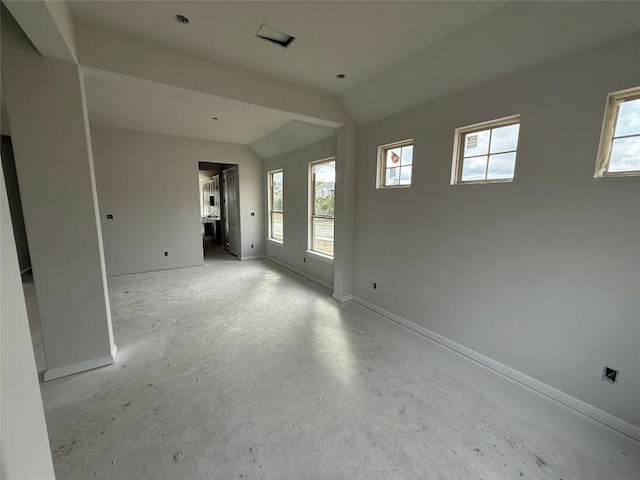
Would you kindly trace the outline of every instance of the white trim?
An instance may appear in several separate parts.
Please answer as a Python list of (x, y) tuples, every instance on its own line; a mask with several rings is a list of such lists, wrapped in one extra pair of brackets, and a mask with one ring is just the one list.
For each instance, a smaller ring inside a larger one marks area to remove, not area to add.
[(333, 264), (334, 262), (334, 257), (329, 256), (312, 250), (306, 250), (305, 252), (309, 257), (310, 258), (320, 261), (324, 263)]
[(21, 271), (20, 274), (22, 276), (26, 275), (27, 273), (31, 272), (32, 268), (33, 267), (29, 266)]
[(256, 255), (252, 256), (245, 256), (240, 258), (241, 261), (252, 260), (262, 259), (266, 258), (265, 255)]
[(204, 261), (191, 263), (171, 265), (167, 266), (160, 266), (133, 270), (114, 273), (109, 273), (106, 277), (113, 277), (134, 274), (168, 270), (204, 266)]
[(636, 440), (640, 441), (640, 427), (632, 424), (611, 414), (514, 369), (445, 337), (356, 296), (351, 299), (356, 303), (425, 337), (506, 377), (551, 399)]
[(117, 348), (115, 344), (111, 348), (111, 354), (106, 356), (69, 365), (46, 370), (44, 374), (44, 382), (86, 371), (113, 364), (115, 363), (117, 356)]
[(268, 244), (273, 245), (271, 246), (283, 247), (285, 242), (277, 240), (270, 238), (265, 239), (267, 240)]
[(297, 269), (270, 256), (266, 256), (265, 259), (281, 267), (305, 278), (315, 283), (332, 292), (334, 288), (330, 284)]
[(332, 293), (332, 298), (341, 303), (345, 303), (353, 300), (353, 296), (351, 295), (341, 296), (337, 295), (334, 293), (333, 295)]

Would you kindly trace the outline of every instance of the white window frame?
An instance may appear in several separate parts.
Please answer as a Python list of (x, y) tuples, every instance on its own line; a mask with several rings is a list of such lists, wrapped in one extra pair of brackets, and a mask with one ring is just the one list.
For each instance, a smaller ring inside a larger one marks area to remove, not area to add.
[[(517, 167), (517, 163), (519, 138), (515, 149), (504, 152), (497, 153), (506, 153), (515, 152), (516, 156), (514, 171), (514, 175), (510, 178), (471, 180), (463, 181), (462, 178), (464, 155), (463, 149), (465, 144), (464, 139), (466, 135), (482, 131), (516, 124), (520, 124), (521, 116), (519, 114), (510, 116), (458, 128), (455, 130), (451, 179), (451, 185), (481, 184), (502, 183), (510, 183), (514, 181)], [(487, 168), (488, 170), (489, 161), (487, 161)], [(489, 143), (489, 152), (491, 146)]]
[(275, 174), (282, 173), (283, 177), (283, 187), (284, 185), (284, 174), (283, 169), (276, 169), (267, 172), (268, 201), (268, 240), (276, 243), (282, 245), (284, 242), (284, 229), (283, 232), (282, 239), (275, 238), (273, 235), (273, 220), (272, 222), (273, 213), (281, 213), (283, 220), (283, 227), (284, 225), (284, 190), (283, 193), (283, 205), (282, 210), (274, 210), (273, 199), (273, 177)]
[[(605, 112), (598, 151), (594, 178), (614, 176), (640, 176), (640, 170), (635, 170), (616, 172), (609, 172), (608, 170), (616, 125), (618, 117), (619, 107), (623, 102), (640, 98), (640, 86), (628, 89), (610, 93), (608, 94), (605, 108)], [(639, 135), (631, 135), (617, 138), (634, 137)]]
[(411, 176), (409, 184), (397, 185), (385, 185), (386, 177), (386, 156), (388, 151), (397, 148), (409, 146), (413, 146), (415, 151), (414, 140), (411, 138), (409, 139), (378, 146), (377, 163), (377, 173), (376, 188), (381, 189), (410, 188), (413, 181), (413, 167), (414, 165), (413, 158), (410, 166), (412, 167)]
[[(335, 254), (335, 190), (334, 193), (334, 216), (321, 215), (317, 215), (314, 213), (315, 201), (315, 187), (313, 175), (313, 167), (318, 164), (334, 162), (334, 172), (338, 173), (335, 162), (335, 157), (329, 157), (319, 160), (309, 162), (308, 167), (308, 186), (309, 194), (308, 198), (309, 204), (308, 213), (308, 247), (306, 252), (317, 259), (329, 263), (333, 263), (333, 259)], [(330, 255), (324, 252), (313, 249), (313, 222), (314, 218), (331, 218), (334, 223), (334, 255)]]

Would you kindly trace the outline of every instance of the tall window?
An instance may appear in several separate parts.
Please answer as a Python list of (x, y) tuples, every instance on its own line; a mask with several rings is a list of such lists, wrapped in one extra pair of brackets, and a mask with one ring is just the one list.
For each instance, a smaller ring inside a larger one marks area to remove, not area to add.
[(384, 145), (378, 147), (378, 175), (377, 188), (402, 187), (407, 187), (411, 186), (413, 150), (413, 139)]
[(520, 122), (519, 115), (456, 129), (455, 133), (452, 184), (512, 182), (514, 177)]
[(640, 175), (640, 87), (609, 94), (605, 114), (599, 149), (595, 176), (622, 175)]
[(268, 172), (268, 182), (269, 196), (268, 200), (269, 206), (269, 239), (281, 243), (283, 242), (283, 170), (275, 170)]
[(334, 254), (334, 219), (335, 197), (335, 160), (332, 158), (311, 163), (310, 164), (310, 250), (332, 258)]

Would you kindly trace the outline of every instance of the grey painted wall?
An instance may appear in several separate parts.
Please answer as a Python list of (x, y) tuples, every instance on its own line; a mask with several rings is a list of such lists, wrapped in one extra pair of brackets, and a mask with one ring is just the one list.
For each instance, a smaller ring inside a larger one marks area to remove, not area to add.
[[(333, 285), (334, 277), (333, 265), (325, 262), (306, 254), (308, 243), (308, 163), (336, 155), (336, 136), (313, 144), (306, 147), (265, 160), (264, 165), (263, 183), (265, 186), (264, 209), (268, 208), (266, 183), (268, 170), (282, 169), (284, 173), (284, 243), (280, 245), (270, 241), (266, 240), (266, 252), (267, 256), (315, 278), (329, 285)], [(265, 217), (265, 232), (268, 232), (267, 221)]]
[[(198, 161), (238, 164), (240, 184), (240, 220), (241, 224), (240, 255), (244, 257), (264, 254), (264, 215), (262, 205), (264, 188), (261, 161), (249, 147), (232, 144), (91, 126), (99, 203), (102, 218), (107, 274), (114, 275), (182, 266), (203, 264)], [(115, 217), (111, 220), (106, 219), (107, 213)], [(166, 250), (170, 256), (163, 256)]]
[(45, 379), (111, 363), (115, 354), (103, 258), (101, 229), (95, 187), (92, 156), (83, 80), (78, 66), (72, 63), (41, 57), (8, 12), (2, 11), (2, 75), (11, 127), (13, 148), (34, 277), (40, 310), (40, 318), (47, 368)]
[(35, 361), (31, 340), (24, 296), (18, 266), (17, 256), (3, 174), (0, 170), (0, 274), (0, 371), (2, 386), (0, 397), (0, 423), (2, 427), (2, 441), (0, 455), (0, 477), (10, 479), (33, 479), (54, 480), (54, 473)]
[[(640, 85), (639, 52), (640, 36), (635, 35), (467, 90), (361, 127), (358, 136), (354, 272), (354, 294), (372, 303), (494, 359), (636, 425), (640, 425), (640, 177), (593, 179), (593, 175), (607, 92)], [(522, 115), (515, 182), (503, 184), (450, 186), (454, 128), (518, 113)], [(410, 189), (376, 190), (376, 153), (378, 145), (411, 137), (415, 139), (413, 184)], [(602, 383), (601, 374), (604, 364), (620, 370), (619, 384)]]
[(2, 136), (1, 142), (2, 166), (4, 172), (13, 229), (18, 257), (19, 266), (21, 273), (32, 266), (31, 265), (23, 214), (16, 169), (11, 140), (10, 136)]

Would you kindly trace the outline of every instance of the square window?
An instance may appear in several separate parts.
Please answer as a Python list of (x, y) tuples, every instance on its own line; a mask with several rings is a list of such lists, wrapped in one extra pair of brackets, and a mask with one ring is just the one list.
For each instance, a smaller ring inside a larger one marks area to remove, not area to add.
[(402, 187), (408, 187), (411, 185), (413, 156), (413, 139), (403, 141), (385, 145), (378, 147), (378, 165), (377, 188)]
[(606, 107), (597, 160), (595, 177), (608, 176), (640, 175), (640, 87), (609, 94)]
[(455, 134), (451, 184), (512, 182), (514, 178), (520, 123), (520, 117), (519, 115), (482, 123), (456, 129)]
[(273, 241), (282, 243), (284, 238), (283, 225), (284, 221), (283, 210), (283, 170), (275, 170), (267, 172), (268, 182), (268, 203), (269, 213), (268, 218), (269, 226), (268, 230), (269, 234), (268, 238)]

